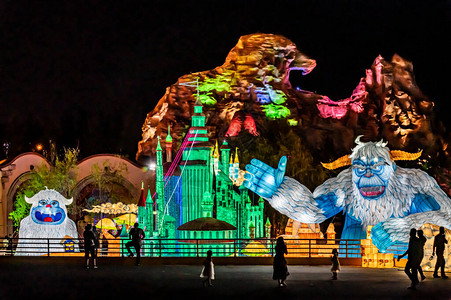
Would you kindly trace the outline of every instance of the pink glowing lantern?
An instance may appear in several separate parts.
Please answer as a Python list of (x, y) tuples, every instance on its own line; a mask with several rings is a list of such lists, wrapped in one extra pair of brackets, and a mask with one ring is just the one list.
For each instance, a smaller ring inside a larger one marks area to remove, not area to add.
[(249, 114), (247, 114), (244, 121), (244, 126), (247, 131), (251, 134), (255, 136), (258, 136), (259, 134), (256, 127), (255, 122), (255, 121), (251, 115)]
[(232, 120), (231, 124), (230, 124), (227, 132), (225, 136), (228, 137), (233, 137), (238, 136), (241, 130), (242, 124), (241, 120), (237, 117), (235, 116)]

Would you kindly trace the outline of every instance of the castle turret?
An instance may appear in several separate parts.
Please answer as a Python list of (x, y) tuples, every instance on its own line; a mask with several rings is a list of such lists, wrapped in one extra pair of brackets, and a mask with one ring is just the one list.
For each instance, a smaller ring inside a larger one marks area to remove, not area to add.
[(272, 238), (271, 237), (271, 224), (269, 220), (269, 218), (267, 218), (267, 220), (264, 226), (265, 226), (265, 237), (268, 239)]
[(121, 239), (128, 239), (129, 237), (129, 236), (126, 226), (125, 222), (124, 220), (121, 231), (120, 236)]
[(130, 240), (129, 237), (129, 235), (126, 226), (125, 222), (124, 220), (122, 227), (121, 232), (119, 237), (121, 241), (121, 253), (123, 257), (125, 255), (127, 251), (126, 250), (125, 244)]
[(166, 162), (172, 162), (172, 145), (173, 141), (170, 132), (170, 126), (168, 126), (168, 131), (165, 142), (166, 148)]
[(234, 170), (234, 175), (233, 179), (236, 180), (238, 176), (239, 172), (239, 163), (238, 152), (238, 148), (236, 148), (234, 160), (233, 166)]
[(157, 218), (157, 222), (156, 227), (158, 231), (162, 225), (164, 210), (164, 204), (165, 200), (164, 191), (164, 184), (162, 156), (162, 149), (160, 143), (160, 138), (158, 135), (158, 141), (156, 151), (157, 162), (156, 171), (156, 188)]
[(251, 220), (251, 222), (249, 226), (249, 237), (252, 239), (256, 238), (255, 237), (255, 226), (253, 222)]
[(229, 164), (229, 177), (233, 179), (234, 179), (234, 170), (235, 172), (234, 168), (233, 159), (233, 155), (230, 155)]
[(213, 156), (213, 162), (215, 175), (218, 175), (219, 171), (219, 151), (218, 142), (216, 139), (215, 149), (214, 147)]
[(264, 226), (265, 228), (265, 237), (267, 240), (267, 247), (270, 247), (271, 243), (271, 224), (269, 220), (269, 218), (267, 218), (267, 220)]
[(150, 190), (149, 188), (148, 191), (145, 204), (146, 204), (147, 217), (146, 226), (147, 224), (146, 231), (146, 237), (151, 237), (153, 234), (154, 229), (153, 210), (153, 202)]
[(223, 171), (228, 178), (229, 175), (229, 165), (228, 167), (230, 156), (230, 147), (229, 147), (227, 142), (224, 140), (222, 145), (220, 149), (221, 151), (221, 157), (222, 173)]
[(141, 193), (138, 202), (137, 207), (138, 205), (138, 223), (140, 228), (142, 228), (146, 227), (147, 223), (146, 225), (148, 216), (147, 215), (146, 202), (146, 198), (144, 192), (144, 184), (142, 181)]
[(258, 205), (261, 210), (263, 211), (264, 207), (264, 201), (262, 197), (259, 197)]

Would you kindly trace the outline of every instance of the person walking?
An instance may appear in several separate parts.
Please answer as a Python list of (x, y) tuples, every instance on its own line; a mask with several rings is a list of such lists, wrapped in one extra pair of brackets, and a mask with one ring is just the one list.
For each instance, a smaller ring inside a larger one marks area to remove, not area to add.
[(97, 269), (96, 259), (95, 242), (95, 236), (92, 230), (92, 227), (90, 223), (85, 226), (85, 230), (83, 234), (84, 241), (85, 257), (86, 263), (85, 268), (88, 269), (90, 265), (89, 260), (90, 262), (89, 254), (91, 254), (91, 258), (93, 261), (93, 268)]
[(273, 280), (278, 280), (279, 287), (285, 287), (288, 285), (284, 282), (289, 274), (287, 266), (287, 264), (284, 254), (288, 254), (286, 245), (285, 244), (283, 237), (279, 237), (276, 242), (275, 251), (276, 255), (275, 253), (273, 264)]
[(340, 270), (340, 265), (338, 257), (338, 251), (335, 247), (332, 251), (332, 255), (331, 259), (332, 263), (332, 267), (331, 269), (333, 276), (332, 275), (332, 280), (335, 280), (339, 279), (337, 277), (338, 273)]
[(422, 281), (426, 279), (421, 266), (421, 263), (423, 259), (424, 255), (424, 247), (427, 240), (422, 229), (421, 231), (421, 229), (417, 231), (417, 235), (418, 235), (420, 251), (419, 258), (418, 272), (420, 276)]
[(214, 274), (215, 276), (214, 270), (214, 266), (212, 258), (212, 252), (213, 251), (209, 250), (207, 252), (207, 256), (203, 264), (203, 267), (200, 276), (201, 278), (205, 278), (204, 282), (203, 280), (203, 285), (206, 286), (208, 282), (208, 287), (212, 287), (212, 280), (214, 280)]
[(408, 260), (404, 270), (407, 275), (411, 281), (411, 285), (408, 289), (416, 289), (416, 285), (419, 283), (418, 276), (418, 267), (420, 263), (419, 256), (420, 258), (420, 244), (419, 240), (416, 235), (416, 229), (412, 228), (410, 231), (410, 237), (407, 251), (402, 255), (398, 257), (398, 261), (406, 255), (408, 255)]
[(129, 258), (134, 256), (131, 250), (130, 251), (130, 246), (133, 246), (135, 249), (137, 257), (136, 260), (136, 266), (140, 266), (140, 262), (141, 252), (140, 254), (142, 238), (143, 240), (145, 237), (145, 235), (144, 231), (140, 228), (138, 223), (135, 223), (133, 228), (129, 231), (129, 236), (131, 240), (125, 244), (129, 254)]
[(438, 274), (438, 270), (440, 267), (441, 271), (441, 278), (446, 279), (449, 277), (445, 275), (445, 262), (444, 255), (445, 245), (449, 242), (446, 240), (444, 227), (440, 227), (439, 232), (439, 234), (434, 237), (433, 251), (432, 255), (433, 257), (436, 252), (437, 256), (437, 259), (433, 276), (435, 278), (439, 278)]

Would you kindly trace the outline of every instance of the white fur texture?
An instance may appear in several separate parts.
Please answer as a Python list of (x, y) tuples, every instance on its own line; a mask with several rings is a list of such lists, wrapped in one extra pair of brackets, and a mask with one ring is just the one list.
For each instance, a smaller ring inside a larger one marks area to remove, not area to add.
[[(20, 224), (18, 245), (16, 251), (16, 255), (25, 256), (30, 256), (45, 255), (49, 252), (64, 252), (64, 245), (60, 242), (66, 235), (74, 238), (74, 243), (78, 237), (77, 229), (75, 223), (67, 215), (67, 211), (65, 203), (71, 203), (73, 199), (66, 199), (61, 194), (54, 190), (50, 190), (46, 189), (39, 192), (32, 197), (26, 199), (28, 203), (32, 203), (31, 212), (34, 207), (38, 206), (38, 201), (42, 199), (47, 199), (58, 200), (60, 207), (65, 211), (65, 219), (60, 225), (54, 225), (38, 224), (33, 221), (31, 215), (28, 216), (22, 220)], [(48, 249), (47, 239), (49, 239), (51, 249)], [(75, 251), (78, 251), (78, 246), (75, 244)]]
[[(316, 198), (329, 193), (333, 193), (338, 197), (336, 205), (342, 207), (345, 212), (362, 221), (363, 229), (368, 225), (375, 225), (382, 222), (384, 228), (394, 242), (408, 242), (410, 228), (418, 228), (427, 223), (431, 223), (451, 229), (451, 201), (433, 178), (423, 171), (416, 169), (408, 169), (397, 167), (392, 176), (386, 190), (385, 195), (376, 200), (367, 200), (362, 197), (352, 180), (352, 170), (349, 168), (339, 173), (337, 177), (331, 178), (316, 188), (313, 194), (303, 185), (291, 178), (285, 177), (283, 182), (272, 198), (267, 199), (275, 209), (293, 219), (305, 223), (319, 223), (325, 220), (324, 212), (316, 206)], [(440, 206), (440, 210), (412, 214), (408, 214), (415, 194), (429, 195), (435, 199)]]

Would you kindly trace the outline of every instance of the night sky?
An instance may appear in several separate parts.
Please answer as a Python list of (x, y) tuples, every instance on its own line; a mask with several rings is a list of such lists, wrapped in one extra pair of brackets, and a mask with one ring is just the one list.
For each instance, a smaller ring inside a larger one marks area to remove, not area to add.
[[(58, 148), (79, 146), (82, 157), (98, 153), (119, 153), (134, 159), (141, 136), (141, 128), (147, 114), (164, 94), (166, 87), (176, 82), (178, 77), (191, 72), (210, 70), (223, 63), (228, 53), (242, 35), (258, 32), (280, 34), (292, 40), (302, 52), (317, 60), (317, 68), (305, 78), (297, 72), (291, 72), (291, 83), (337, 100), (348, 97), (379, 53), (388, 60), (395, 52), (413, 62), (417, 83), (424, 94), (435, 101), (438, 115), (447, 127), (451, 129), (451, 119), (448, 115), (451, 100), (447, 92), (450, 82), (451, 1), (445, 1), (260, 1), (11, 1), (0, 1), (0, 142), (10, 141), (10, 156), (29, 151), (38, 143), (47, 144), (49, 139), (55, 140)], [(0, 160), (5, 154), (0, 150)]]

